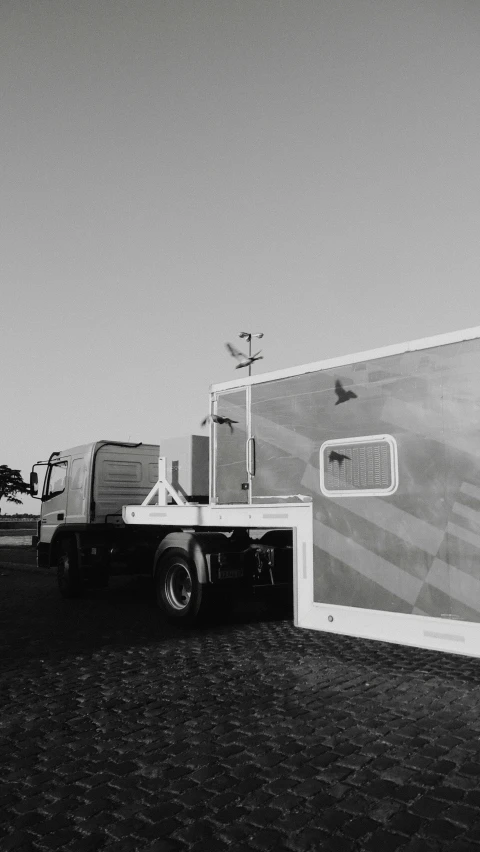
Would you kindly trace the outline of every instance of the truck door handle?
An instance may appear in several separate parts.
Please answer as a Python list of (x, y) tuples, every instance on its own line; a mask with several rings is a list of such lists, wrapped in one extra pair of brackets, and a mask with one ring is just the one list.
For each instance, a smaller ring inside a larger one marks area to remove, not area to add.
[(64, 513), (62, 512), (57, 514), (57, 520), (59, 521), (64, 519)]
[(255, 476), (255, 441), (254, 437), (247, 438), (246, 449), (246, 460), (247, 474), (251, 476)]

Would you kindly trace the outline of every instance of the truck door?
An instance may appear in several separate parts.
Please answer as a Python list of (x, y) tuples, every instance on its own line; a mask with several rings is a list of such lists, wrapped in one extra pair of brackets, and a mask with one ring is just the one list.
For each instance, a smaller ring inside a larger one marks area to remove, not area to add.
[(65, 502), (67, 517), (69, 523), (86, 523), (86, 517), (86, 460), (83, 455), (76, 458), (72, 458), (68, 479), (69, 483), (68, 491)]
[(42, 502), (41, 541), (46, 543), (50, 542), (56, 529), (60, 524), (65, 523), (67, 496), (67, 479), (69, 459), (61, 459), (49, 465), (44, 487)]
[(247, 466), (251, 467), (253, 455), (252, 448), (249, 442), (247, 407), (247, 388), (237, 390), (220, 392), (214, 396), (213, 413), (222, 418), (226, 417), (235, 422), (231, 424), (213, 422), (213, 474), (212, 478), (213, 488), (212, 500), (216, 503), (250, 503), (251, 469), (247, 470)]

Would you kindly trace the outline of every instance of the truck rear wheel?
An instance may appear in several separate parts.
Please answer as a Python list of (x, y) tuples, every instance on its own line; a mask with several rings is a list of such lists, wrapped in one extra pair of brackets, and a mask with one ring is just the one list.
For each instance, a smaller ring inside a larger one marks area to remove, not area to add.
[(160, 559), (156, 567), (155, 578), (156, 596), (158, 605), (163, 613), (168, 619), (184, 625), (191, 625), (207, 611), (208, 588), (199, 582), (195, 565), (186, 552), (179, 548), (169, 548)]
[(60, 593), (64, 598), (74, 598), (79, 596), (83, 590), (83, 584), (80, 570), (77, 547), (74, 539), (68, 538), (64, 538), (59, 543), (57, 547), (57, 580)]

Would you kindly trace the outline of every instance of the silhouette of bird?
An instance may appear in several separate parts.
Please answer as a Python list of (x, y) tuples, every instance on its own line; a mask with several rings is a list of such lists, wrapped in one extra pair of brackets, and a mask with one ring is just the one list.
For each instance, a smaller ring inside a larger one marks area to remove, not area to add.
[(211, 421), (219, 425), (223, 425), (225, 424), (229, 426), (232, 434), (234, 430), (232, 424), (240, 422), (231, 419), (231, 418), (214, 414), (212, 415), (207, 415), (202, 422), (201, 425), (203, 427), (209, 422)]
[(240, 362), (236, 365), (236, 369), (250, 366), (254, 361), (259, 360), (264, 358), (260, 354), (261, 350), (254, 354), (250, 356), (244, 354), (227, 342), (225, 345), (227, 349), (232, 356)]
[(338, 452), (332, 450), (329, 454), (329, 462), (333, 463), (333, 462), (337, 461), (340, 467), (343, 464), (344, 460), (348, 460), (352, 459), (348, 455), (340, 453), (336, 453)]
[(339, 380), (336, 380), (335, 385), (335, 392), (338, 398), (335, 404), (336, 405), (340, 404), (349, 400), (350, 399), (357, 398), (357, 394), (350, 390), (346, 391)]

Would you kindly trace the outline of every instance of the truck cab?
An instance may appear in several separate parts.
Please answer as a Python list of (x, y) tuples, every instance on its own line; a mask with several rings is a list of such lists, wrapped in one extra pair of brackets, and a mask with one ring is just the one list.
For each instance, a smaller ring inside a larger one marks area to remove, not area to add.
[[(56, 564), (58, 554), (56, 545), (60, 538), (67, 536), (74, 539), (80, 547), (86, 543), (86, 533), (93, 534), (98, 547), (110, 545), (116, 537), (113, 530), (123, 525), (121, 513), (123, 505), (127, 502), (141, 503), (158, 479), (159, 445), (125, 443), (103, 440), (52, 453), (46, 462), (38, 462), (33, 466), (30, 479), (31, 493), (42, 501), (37, 534), (37, 562), (40, 567), (49, 567)], [(41, 496), (37, 494), (39, 467), (45, 467), (45, 472)]]
[(40, 521), (39, 540), (45, 544), (50, 543), (58, 527), (67, 523), (85, 523), (87, 519), (89, 489), (85, 488), (93, 446), (89, 445), (82, 447), (77, 447), (57, 454), (49, 459), (44, 481)]

